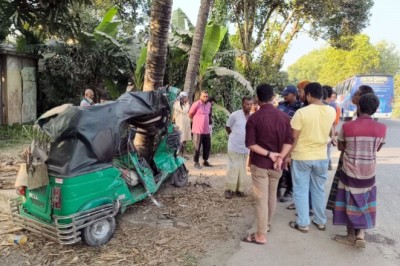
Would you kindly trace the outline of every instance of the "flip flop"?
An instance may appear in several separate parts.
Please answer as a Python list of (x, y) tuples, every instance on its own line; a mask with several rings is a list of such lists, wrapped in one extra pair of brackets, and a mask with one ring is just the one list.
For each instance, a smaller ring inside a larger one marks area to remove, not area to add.
[(290, 204), (290, 205), (286, 207), (286, 209), (291, 210), (297, 209), (296, 208), (294, 204)]
[(251, 233), (253, 234), (250, 234), (250, 240), (248, 240), (248, 236), (240, 238), (242, 239), (240, 240), (247, 243), (251, 243), (261, 245), (265, 245), (266, 243), (261, 242), (257, 241), (255, 237), (255, 233)]
[(289, 226), (292, 228), (297, 230), (303, 233), (308, 233), (309, 229), (304, 229), (308, 227), (304, 227), (304, 228), (299, 226), (295, 221), (291, 221), (290, 223), (289, 221)]
[(314, 221), (311, 222), (316, 226), (319, 231), (325, 231), (326, 229), (326, 227), (327, 226), (318, 224)]
[(340, 243), (352, 246), (356, 245), (355, 244), (355, 240), (353, 240), (349, 239), (347, 235), (345, 236), (341, 235), (337, 235), (332, 239)]
[(267, 227), (267, 232), (270, 232), (271, 231), (271, 227), (270, 223)]

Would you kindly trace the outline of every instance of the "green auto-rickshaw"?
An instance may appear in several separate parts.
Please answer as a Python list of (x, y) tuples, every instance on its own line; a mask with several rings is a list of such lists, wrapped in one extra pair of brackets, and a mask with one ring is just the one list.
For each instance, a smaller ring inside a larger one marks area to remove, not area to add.
[[(171, 108), (179, 90), (171, 87), (149, 92), (128, 92), (113, 102), (87, 107), (65, 106), (53, 109), (40, 117), (36, 123), (40, 132), (47, 137), (34, 140), (31, 146), (31, 155), (27, 163), (27, 185), (19, 188), (21, 196), (10, 201), (12, 216), (14, 223), (32, 232), (48, 238), (61, 244), (71, 244), (82, 241), (90, 246), (100, 246), (109, 241), (116, 228), (115, 216), (125, 211), (128, 206), (149, 197), (157, 204), (159, 204), (152, 196), (166, 180), (170, 180), (176, 186), (180, 187), (186, 185), (188, 178), (188, 172), (184, 164), (184, 159), (176, 155), (180, 140), (180, 133), (171, 122)], [(133, 143), (137, 134), (145, 134), (154, 140), (151, 156), (144, 157), (139, 155)], [(38, 171), (45, 165), (46, 171)]]

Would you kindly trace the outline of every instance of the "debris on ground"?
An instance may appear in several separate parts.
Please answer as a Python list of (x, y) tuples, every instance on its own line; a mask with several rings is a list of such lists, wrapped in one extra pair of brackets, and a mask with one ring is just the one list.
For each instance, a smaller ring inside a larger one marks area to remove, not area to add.
[[(99, 248), (88, 247), (80, 243), (72, 246), (62, 246), (26, 231), (14, 232), (14, 234), (25, 234), (28, 239), (25, 245), (0, 245), (0, 258), (5, 264), (14, 265), (151, 265), (195, 265), (211, 248), (228, 239), (237, 238), (237, 227), (244, 223), (242, 213), (246, 213), (252, 204), (253, 197), (227, 199), (223, 198), (223, 189), (212, 186), (207, 177), (191, 177), (196, 181), (183, 188), (178, 189), (167, 185), (154, 195), (159, 202), (163, 204), (163, 208), (158, 208), (148, 199), (133, 205), (123, 214), (118, 216), (116, 232), (110, 242)], [(0, 214), (0, 218), (8, 221), (0, 222), (0, 232), (10, 232), (15, 228), (7, 215)]]

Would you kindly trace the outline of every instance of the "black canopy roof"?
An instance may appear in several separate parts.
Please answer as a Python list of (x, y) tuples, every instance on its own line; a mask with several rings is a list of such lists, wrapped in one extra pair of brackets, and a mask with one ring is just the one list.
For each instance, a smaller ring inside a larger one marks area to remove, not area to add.
[(50, 174), (60, 177), (70, 177), (111, 166), (114, 155), (120, 150), (121, 134), (120, 130), (126, 122), (137, 127), (144, 128), (149, 127), (148, 121), (151, 121), (153, 127), (155, 123), (159, 127), (165, 126), (166, 121), (165, 117), (169, 115), (170, 109), (168, 99), (169, 95), (166, 89), (147, 92), (129, 92), (122, 95), (115, 101), (87, 107), (68, 106), (62, 112), (56, 113), (50, 111), (41, 116), (36, 123), (51, 137), (50, 151), (46, 163)]

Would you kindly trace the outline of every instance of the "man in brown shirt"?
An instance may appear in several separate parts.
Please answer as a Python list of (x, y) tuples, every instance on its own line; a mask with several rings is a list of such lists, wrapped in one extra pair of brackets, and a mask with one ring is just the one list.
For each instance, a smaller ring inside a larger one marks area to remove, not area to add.
[(281, 167), (283, 159), (289, 152), (293, 143), (293, 136), (289, 116), (274, 107), (272, 103), (274, 96), (273, 88), (267, 84), (260, 84), (256, 90), (257, 96), (260, 109), (249, 117), (246, 127), (246, 146), (251, 150), (250, 157), (250, 164), (253, 188), (256, 199), (257, 232), (250, 235), (242, 239), (242, 241), (259, 244), (265, 244), (267, 241), (266, 234), (271, 228), (272, 218), (276, 208), (276, 197), (278, 182), (282, 174)]

